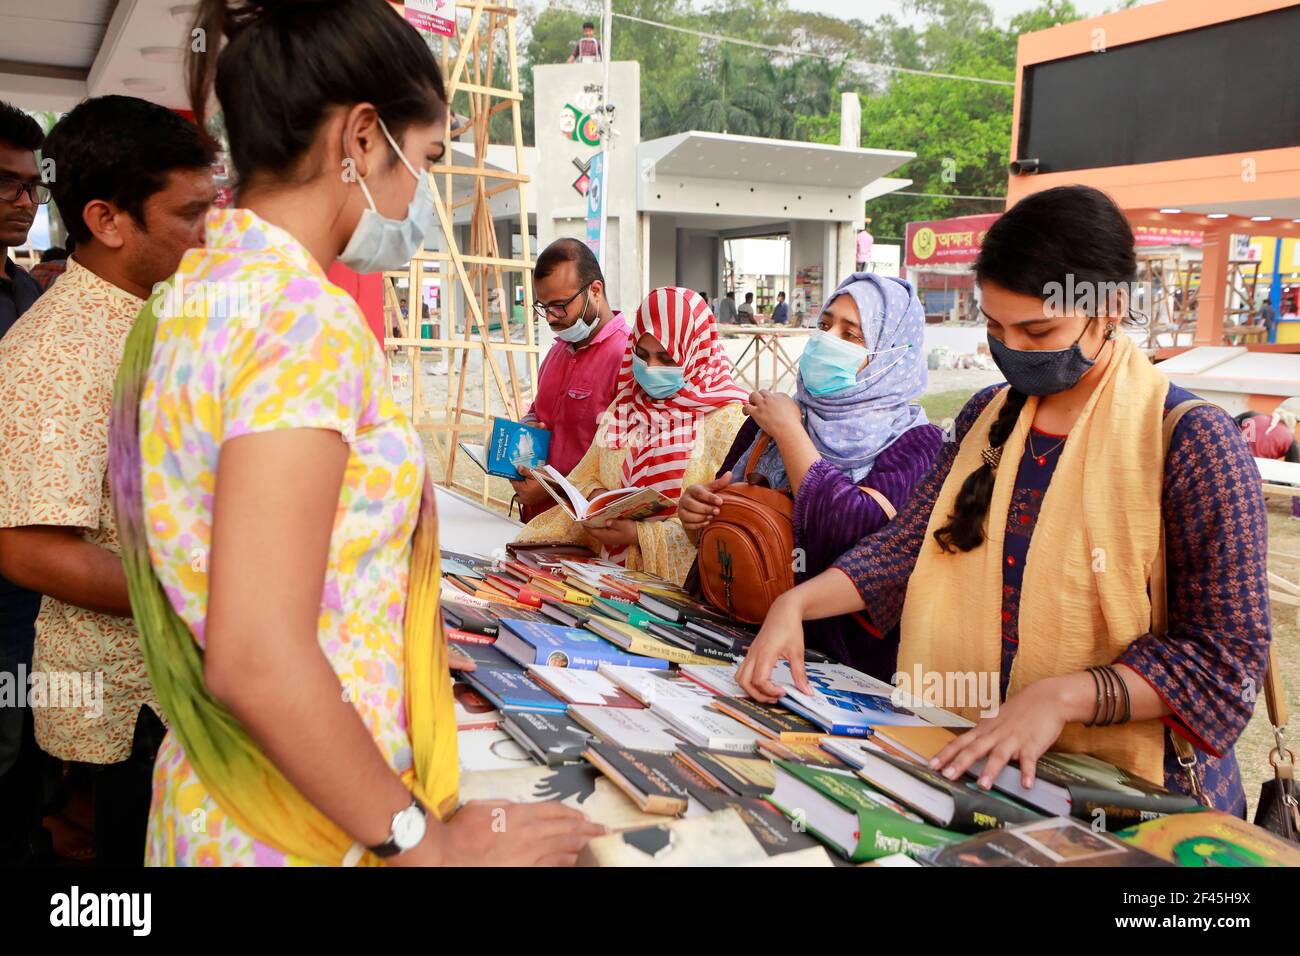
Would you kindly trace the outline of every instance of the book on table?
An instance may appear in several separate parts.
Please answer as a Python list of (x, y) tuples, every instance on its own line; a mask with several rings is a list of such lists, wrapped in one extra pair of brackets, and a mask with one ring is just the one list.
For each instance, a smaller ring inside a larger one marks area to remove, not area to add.
[(582, 754), (592, 739), (591, 735), (569, 718), (567, 714), (530, 711), (518, 711), (504, 715), (500, 727), (520, 744), (537, 762), (552, 766), (582, 763)]
[(856, 773), (875, 788), (903, 802), (937, 826), (960, 833), (973, 833), (1042, 820), (1043, 815), (1003, 795), (982, 789), (969, 777), (951, 782), (941, 773), (930, 768), (884, 752), (865, 749), (860, 754), (861, 764)]
[(763, 799), (738, 796), (720, 791), (693, 793), (702, 809), (710, 813), (730, 808), (737, 813), (770, 857), (820, 847), (819, 843), (811, 836), (793, 827), (783, 814)]
[(532, 678), (553, 694), (569, 704), (586, 704), (609, 707), (642, 708), (642, 704), (607, 678), (596, 671), (571, 667), (560, 667), (544, 665), (529, 665), (528, 670)]
[(1300, 847), (1240, 818), (1220, 811), (1207, 809), (1202, 811), (1167, 815), (1119, 831), (1113, 835), (1123, 841), (1175, 865), (1185, 867), (1300, 867)]
[(497, 649), (494, 641), (490, 643), (470, 642), (456, 642), (456, 649), (459, 653), (473, 661), (477, 668), (485, 668), (500, 669), (521, 672), (525, 669)]
[(458, 731), (488, 729), (496, 729), (501, 722), (502, 716), (489, 700), (467, 683), (456, 680), (453, 684), (453, 695)]
[(676, 758), (698, 773), (711, 783), (734, 795), (755, 798), (765, 798), (772, 793), (775, 782), (775, 771), (773, 763), (765, 757), (755, 754), (710, 749), (694, 745), (683, 745), (677, 752)]
[(563, 714), (567, 704), (529, 678), (524, 671), (480, 666), (473, 671), (464, 673), (463, 679), (481, 693), (500, 711), (505, 712), (520, 710), (549, 711)]
[(658, 702), (689, 701), (707, 705), (715, 696), (712, 692), (676, 671), (668, 670), (652, 670), (636, 667), (602, 663), (597, 671), (644, 705), (650, 706)]
[(622, 519), (639, 520), (669, 515), (676, 512), (677, 503), (655, 489), (635, 487), (602, 491), (588, 499), (563, 475), (549, 465), (526, 470), (570, 517), (574, 521), (592, 528), (606, 528), (611, 521)]
[(827, 736), (825, 731), (815, 723), (781, 706), (759, 702), (746, 697), (729, 697), (719, 696), (711, 703), (715, 709), (751, 728), (764, 737), (776, 739), (789, 743), (811, 743), (815, 745)]
[(822, 841), (847, 859), (860, 862), (900, 852), (915, 856), (960, 840), (960, 836), (926, 824), (922, 819), (871, 788), (855, 774), (777, 760), (775, 788), (769, 800), (793, 820), (799, 822)]
[(711, 662), (709, 658), (698, 655), (684, 648), (660, 639), (641, 629), (618, 620), (600, 618), (593, 616), (583, 627), (621, 648), (629, 654), (645, 660), (658, 659), (661, 665), (666, 667), (669, 661), (680, 664)]
[(528, 469), (542, 467), (546, 461), (552, 436), (548, 430), (498, 417), (494, 421), (488, 442), (484, 445), (462, 442), (458, 445), (472, 461), (488, 475), (513, 480), (523, 480)]
[(612, 708), (589, 705), (570, 705), (567, 712), (578, 724), (604, 742), (629, 749), (662, 752), (674, 752), (685, 740), (662, 720), (647, 709)]
[(1163, 867), (1171, 864), (1106, 832), (1095, 830), (1069, 817), (1052, 817), (1031, 823), (988, 831), (947, 846), (923, 853), (921, 858), (936, 866), (957, 867)]
[(458, 732), (457, 749), (459, 767), (462, 772), (507, 770), (535, 766), (532, 756), (507, 733), (499, 729), (479, 729)]
[(675, 761), (671, 755), (660, 752), (635, 750), (593, 742), (583, 754), (584, 758), (604, 774), (645, 812), (673, 816), (681, 814), (687, 809), (691, 795), (675, 767)]
[(629, 652), (589, 630), (564, 627), (556, 624), (501, 618), (502, 631), (497, 638), (495, 647), (507, 656), (524, 666), (538, 664), (594, 670), (603, 662), (648, 668), (668, 668), (667, 660), (643, 655), (633, 649)]
[[(1105, 830), (1118, 830), (1154, 817), (1200, 809), (1200, 804), (1194, 797), (1173, 793), (1163, 787), (1091, 755), (1049, 751), (1037, 760), (1034, 785), (1026, 790), (1022, 785), (1020, 768), (1010, 763), (994, 778), (993, 787), (1049, 816), (1072, 816), (1090, 823), (1099, 820)], [(979, 760), (967, 772), (977, 777), (985, 763)]]
[(781, 700), (782, 705), (823, 728), (827, 733), (838, 736), (868, 736), (874, 727), (885, 725), (901, 725), (924, 726), (928, 722), (909, 710), (892, 703), (894, 687), (845, 665), (805, 662), (805, 669), (813, 694), (805, 694), (796, 688), (787, 662), (781, 661), (773, 674), (772, 681), (783, 687), (785, 693)]
[(707, 705), (691, 702), (672, 702), (658, 701), (651, 706), (651, 711), (693, 744), (711, 749), (753, 753), (760, 734), (751, 728)]
[(593, 767), (585, 763), (554, 766), (531, 765), (514, 769), (463, 773), (459, 782), (459, 800), (461, 804), (476, 800), (492, 800), (522, 803), (557, 801), (584, 814), (590, 821), (611, 829), (650, 826), (663, 822), (663, 816), (644, 813), (625, 794)]
[(847, 767), (845, 762), (824, 748), (828, 740), (848, 739), (840, 738), (823, 737), (820, 744), (802, 743), (786, 743), (775, 739), (767, 738), (760, 739), (757, 744), (758, 752), (773, 761), (782, 760), (819, 766), (843, 769)]
[(663, 821), (658, 825), (599, 836), (590, 841), (578, 857), (578, 866), (705, 867), (740, 866), (832, 866), (823, 847), (805, 846), (793, 851), (774, 854), (734, 809), (725, 809), (686, 819)]

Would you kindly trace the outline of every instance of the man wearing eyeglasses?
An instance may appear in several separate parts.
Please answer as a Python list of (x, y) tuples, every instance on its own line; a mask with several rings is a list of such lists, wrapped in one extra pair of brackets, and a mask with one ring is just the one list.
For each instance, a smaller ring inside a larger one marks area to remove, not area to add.
[[(44, 595), (36, 621), (32, 671), (47, 687), (78, 674), (77, 693), (32, 709), (36, 741), (54, 758), (88, 765), (92, 787), (96, 863), (104, 867), (142, 865), (153, 764), (164, 730), (134, 624), (108, 485), (108, 421), (114, 380), (129, 331), (154, 286), (172, 276), (186, 250), (202, 245), (206, 213), (215, 196), (212, 147), (193, 123), (161, 106), (132, 97), (108, 96), (85, 99), (52, 129), (43, 146), (43, 159), (51, 164), (49, 185), (76, 249), (64, 273), (0, 342), (0, 574)], [(230, 302), (231, 290), (217, 288), (211, 291)]]
[[(617, 375), (626, 350), (630, 330), (622, 314), (613, 310), (606, 295), (604, 278), (594, 254), (582, 241), (565, 237), (552, 242), (537, 258), (534, 270), (535, 313), (549, 324), (557, 339), (540, 366), (536, 399), (521, 421), (552, 431), (547, 463), (566, 476), (587, 451), (595, 435), (598, 419), (614, 399)], [(555, 503), (533, 478), (512, 482), (526, 522)]]
[[(5, 102), (0, 103), (0, 340), (42, 293), (39, 283), (7, 255), (10, 248), (25, 243), (39, 203), (48, 201), (48, 191), (40, 182), (36, 153), (45, 138), (36, 120)], [(32, 716), (24, 697), (0, 709), (0, 866), (32, 865), (40, 860), (49, 837), (40, 827), (42, 805), (39, 754), (33, 735)], [(0, 577), (0, 679), (26, 691), (26, 682), (19, 680), (31, 663), (35, 634), (34, 627), (41, 601), (41, 594)]]
[(41, 182), (35, 153), (45, 138), (37, 122), (20, 110), (0, 101), (0, 255), (3, 259), (3, 271), (0, 275), (0, 338), (4, 335), (19, 317), (41, 294), (41, 286), (8, 256), (9, 248), (25, 243), (39, 204), (49, 201), (49, 191)]

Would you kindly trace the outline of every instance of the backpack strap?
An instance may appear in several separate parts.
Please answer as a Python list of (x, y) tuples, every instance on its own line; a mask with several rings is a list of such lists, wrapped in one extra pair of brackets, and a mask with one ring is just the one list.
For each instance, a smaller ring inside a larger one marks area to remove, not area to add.
[(744, 470), (743, 477), (746, 482), (749, 482), (750, 477), (755, 469), (760, 458), (771, 442), (771, 437), (765, 432), (760, 431), (759, 435), (754, 444)]
[[(1157, 555), (1152, 567), (1150, 583), (1152, 614), (1152, 634), (1164, 635), (1168, 625), (1167, 574), (1164, 529), (1162, 525)], [(1264, 680), (1264, 695), (1269, 717), (1281, 750), (1282, 733), (1285, 729), (1288, 715), (1285, 692), (1279, 673), (1269, 655)], [(1195, 747), (1179, 733), (1169, 733), (1179, 763), (1188, 773), (1194, 794), (1199, 798), (1200, 785), (1196, 770), (1197, 759)], [(1168, 411), (1163, 420), (1163, 458), (1167, 460), (1174, 432), (1180, 420), (1186, 413), (1199, 406), (1209, 406), (1215, 404), (1204, 400), (1194, 399), (1183, 402)]]
[(865, 485), (859, 485), (859, 490), (873, 499), (885, 514), (887, 520), (893, 520), (897, 513), (896, 509), (885, 495), (878, 490)]

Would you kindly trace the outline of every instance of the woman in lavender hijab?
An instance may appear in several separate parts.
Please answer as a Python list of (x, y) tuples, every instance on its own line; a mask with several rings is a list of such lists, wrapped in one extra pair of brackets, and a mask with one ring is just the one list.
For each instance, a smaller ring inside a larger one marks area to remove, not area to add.
[[(928, 472), (942, 445), (943, 432), (928, 422), (924, 410), (914, 401), (926, 388), (926, 368), (923, 345), (924, 311), (911, 285), (901, 280), (863, 272), (845, 278), (823, 306), (817, 330), (804, 348), (794, 397), (762, 390), (752, 393), (743, 410), (751, 419), (742, 427), (714, 482), (686, 487), (679, 503), (679, 516), (693, 542), (717, 512), (720, 488), (744, 480), (747, 465), (762, 435), (769, 438), (749, 479), (793, 494), (794, 534), (802, 565), (796, 565), (797, 581), (817, 575), (857, 542), (886, 524), (890, 517), (876, 498), (862, 488), (874, 489), (898, 511), (905, 505), (915, 484)], [(807, 642), (839, 660), (887, 681), (893, 674), (898, 635), (874, 631), (861, 615), (806, 622)]]

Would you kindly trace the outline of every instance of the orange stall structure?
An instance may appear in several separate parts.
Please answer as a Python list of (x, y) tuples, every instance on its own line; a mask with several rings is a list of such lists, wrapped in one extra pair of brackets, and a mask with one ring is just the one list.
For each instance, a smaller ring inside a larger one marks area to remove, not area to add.
[[(1234, 236), (1300, 237), (1300, 37), (1300, 3), (1289, 0), (1167, 0), (1023, 35), (1019, 38), (1008, 206), (1031, 193), (1059, 185), (1082, 183), (1104, 190), (1124, 209), (1133, 225), (1195, 230), (1204, 234), (1194, 342), (1198, 345), (1225, 345), (1225, 314)], [(1300, 351), (1299, 345), (1250, 345), (1251, 350)]]

